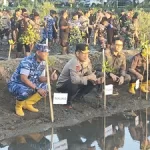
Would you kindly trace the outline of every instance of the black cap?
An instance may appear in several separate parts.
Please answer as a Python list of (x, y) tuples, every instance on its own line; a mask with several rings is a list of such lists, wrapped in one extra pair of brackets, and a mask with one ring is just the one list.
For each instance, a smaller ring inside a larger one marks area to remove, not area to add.
[(75, 52), (89, 53), (89, 46), (86, 44), (78, 44), (77, 43)]

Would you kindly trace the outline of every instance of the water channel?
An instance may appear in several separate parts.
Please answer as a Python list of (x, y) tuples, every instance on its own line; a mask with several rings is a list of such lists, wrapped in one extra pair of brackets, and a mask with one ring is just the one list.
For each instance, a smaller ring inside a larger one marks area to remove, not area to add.
[(141, 110), (135, 112), (137, 116), (129, 115), (129, 113), (117, 114), (113, 116), (101, 118), (95, 118), (74, 126), (61, 128), (51, 129), (42, 133), (35, 133), (28, 135), (24, 135), (16, 137), (10, 139), (6, 139), (0, 142), (0, 150), (68, 150), (124, 150), (150, 150), (150, 112), (150, 108), (145, 110)]

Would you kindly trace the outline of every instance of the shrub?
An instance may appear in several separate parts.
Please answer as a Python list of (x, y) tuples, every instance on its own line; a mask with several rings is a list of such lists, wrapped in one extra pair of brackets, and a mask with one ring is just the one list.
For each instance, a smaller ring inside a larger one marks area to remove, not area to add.
[(49, 14), (50, 10), (55, 10), (56, 9), (53, 3), (48, 2), (44, 2), (43, 4), (39, 9), (40, 15), (42, 19)]
[(150, 18), (150, 13), (148, 12), (142, 11), (144, 10), (140, 10), (138, 11), (139, 15), (138, 17), (139, 23), (139, 37), (140, 41), (145, 41), (144, 36), (144, 34), (146, 39), (150, 39), (150, 20), (149, 22)]

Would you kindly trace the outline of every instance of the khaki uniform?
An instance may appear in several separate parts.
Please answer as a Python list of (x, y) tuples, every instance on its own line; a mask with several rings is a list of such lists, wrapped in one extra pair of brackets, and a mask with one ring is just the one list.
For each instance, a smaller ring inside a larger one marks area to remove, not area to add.
[[(133, 57), (130, 69), (135, 70), (134, 71), (138, 74), (138, 73), (144, 76), (144, 80), (142, 81), (146, 81), (147, 75), (147, 64), (146, 59), (140, 54), (142, 53), (139, 53), (137, 54)], [(131, 73), (130, 73), (131, 77), (132, 80), (131, 81), (132, 83), (136, 82), (137, 78), (135, 74)], [(129, 69), (129, 73), (130, 71)]]
[(147, 67), (146, 63), (147, 63), (145, 58), (143, 57), (142, 57), (141, 53), (139, 53), (135, 55), (132, 60), (131, 67), (129, 68), (134, 69), (139, 73), (142, 73), (145, 69), (146, 71), (146, 65)]
[(83, 64), (82, 65), (76, 57), (75, 57), (71, 59), (64, 67), (58, 79), (56, 87), (61, 87), (66, 81), (71, 80), (72, 83), (74, 84), (78, 84), (87, 85), (87, 78), (86, 76), (92, 73), (92, 66), (90, 60), (89, 60)]
[[(105, 51), (105, 60), (107, 63), (106, 69), (106, 73), (107, 77), (106, 75), (107, 81), (106, 79), (106, 84), (114, 84), (114, 80), (113, 82), (112, 79), (110, 77), (110, 73), (112, 73), (118, 76), (118, 77), (123, 76), (125, 81), (126, 82), (128, 83), (131, 79), (130, 74), (129, 76), (126, 72), (126, 57), (124, 53), (122, 52), (116, 56), (114, 55), (113, 51)], [(118, 81), (117, 84), (118, 86)]]
[(125, 76), (126, 74), (126, 57), (124, 53), (122, 51), (119, 55), (115, 56), (113, 52), (108, 52), (105, 56), (106, 62), (108, 62), (109, 67), (113, 69), (111, 70), (115, 70), (114, 71), (113, 73), (121, 76)]

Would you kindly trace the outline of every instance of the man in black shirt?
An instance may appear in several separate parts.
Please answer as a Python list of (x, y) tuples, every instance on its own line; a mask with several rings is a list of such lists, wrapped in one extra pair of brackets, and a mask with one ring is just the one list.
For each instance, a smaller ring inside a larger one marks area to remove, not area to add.
[(12, 38), (15, 43), (16, 43), (17, 38), (18, 34), (18, 28), (17, 30), (19, 20), (23, 19), (22, 18), (21, 13), (22, 13), (21, 9), (17, 8), (15, 11), (14, 16), (10, 19), (11, 23), (11, 28)]
[(25, 48), (25, 50), (26, 54), (24, 55), (29, 56), (30, 54), (30, 45), (24, 45), (24, 44), (19, 41), (21, 40), (19, 40), (22, 35), (26, 32), (29, 25), (29, 24), (34, 25), (35, 25), (33, 21), (30, 19), (29, 18), (28, 13), (27, 12), (23, 12), (23, 18), (22, 19), (18, 21), (17, 27), (18, 31), (17, 46), (17, 56), (15, 57), (19, 57), (19, 56), (23, 49), (23, 45)]
[(68, 44), (69, 34), (69, 30), (72, 28), (69, 24), (67, 20), (68, 14), (68, 12), (67, 11), (63, 11), (62, 14), (62, 16), (59, 21), (60, 35), (60, 43), (62, 47), (62, 53), (63, 55), (68, 53), (69, 52), (68, 48), (69, 42)]
[[(89, 21), (89, 25), (92, 26), (95, 24), (96, 20), (96, 15), (94, 14), (94, 10), (92, 9), (90, 9), (90, 14)], [(88, 28), (89, 36), (90, 37), (92, 33), (92, 28), (90, 27)], [(90, 39), (89, 38), (89, 43), (90, 43)]]

